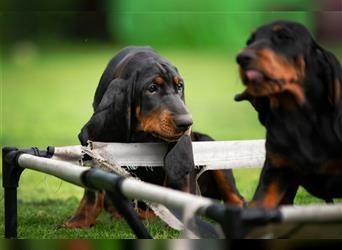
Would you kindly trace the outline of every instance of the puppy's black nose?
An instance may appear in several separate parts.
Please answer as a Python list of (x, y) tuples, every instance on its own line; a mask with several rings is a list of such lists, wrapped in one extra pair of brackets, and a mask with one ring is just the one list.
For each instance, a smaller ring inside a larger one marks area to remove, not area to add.
[(236, 59), (237, 63), (243, 68), (246, 68), (250, 63), (256, 57), (254, 52), (249, 50), (245, 50), (238, 54), (238, 55)]
[(174, 118), (177, 129), (181, 131), (185, 131), (193, 124), (192, 117), (190, 114), (185, 114), (183, 115), (179, 115)]

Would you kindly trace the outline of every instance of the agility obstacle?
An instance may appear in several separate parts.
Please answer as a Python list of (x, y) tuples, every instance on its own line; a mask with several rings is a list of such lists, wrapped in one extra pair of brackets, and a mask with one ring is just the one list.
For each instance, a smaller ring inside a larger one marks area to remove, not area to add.
[[(5, 238), (17, 238), (17, 189), (21, 175), (24, 169), (34, 170), (55, 176), (70, 183), (92, 190), (105, 190), (110, 196), (113, 204), (126, 220), (137, 238), (152, 238), (133, 208), (130, 200), (135, 199), (160, 204), (171, 210), (171, 214), (180, 219), (185, 232), (184, 236), (191, 238), (291, 238), (295, 237), (314, 238), (342, 238), (342, 204), (298, 206), (283, 206), (277, 209), (247, 208), (242, 209), (234, 206), (224, 205), (218, 201), (150, 184), (127, 176), (119, 171), (110, 171), (97, 168), (80, 166), (85, 153), (92, 158), (91, 162), (106, 168), (119, 167), (124, 166), (129, 168), (142, 167), (160, 167), (163, 163), (163, 158), (167, 149), (166, 144), (152, 143), (108, 143), (90, 142), (89, 147), (74, 146), (60, 147), (48, 147), (46, 151), (35, 148), (24, 150), (7, 147), (3, 148), (3, 177), (5, 216)], [(215, 169), (240, 168), (260, 167), (264, 160), (264, 140), (253, 140), (251, 141), (200, 142), (193, 142), (194, 161), (196, 166), (204, 166), (200, 172), (209, 171)], [(202, 217), (206, 217), (216, 222), (216, 224), (207, 223)]]

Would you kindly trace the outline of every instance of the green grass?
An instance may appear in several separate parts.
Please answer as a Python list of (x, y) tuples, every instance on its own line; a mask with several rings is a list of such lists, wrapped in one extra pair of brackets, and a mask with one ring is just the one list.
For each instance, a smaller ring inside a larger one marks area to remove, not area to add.
[[(116, 52), (115, 48), (95, 46), (37, 48), (21, 51), (13, 51), (4, 61), (2, 66), (1, 103), (2, 122), (1, 127), (1, 145), (12, 145), (18, 147), (27, 147), (36, 146), (43, 148), (49, 145), (57, 146), (78, 144), (77, 135), (80, 129), (92, 113), (91, 106), (93, 95), (101, 74), (111, 56)], [(234, 54), (213, 51), (209, 52), (164, 50), (158, 51), (177, 66), (185, 80), (186, 86), (186, 101), (194, 119), (194, 129), (209, 134), (218, 140), (256, 139), (263, 138), (265, 132), (257, 120), (257, 114), (247, 102), (237, 103), (233, 101), (233, 96), (242, 90), (234, 60)], [(64, 222), (75, 210), (82, 195), (82, 189), (50, 176), (26, 170), (22, 176), (19, 189), (19, 225), (18, 232), (20, 238), (56, 238), (60, 239), (77, 238), (135, 238), (123, 220), (112, 221), (106, 213), (101, 214), (95, 226), (88, 230), (74, 230), (56, 229), (56, 226)], [(259, 169), (235, 170), (238, 187), (247, 200), (253, 195), (259, 174)], [(160, 220), (154, 219), (145, 222), (154, 237), (159, 238), (177, 238), (179, 233), (166, 227)], [(315, 203), (320, 202), (301, 189), (295, 201), (299, 204)], [(4, 226), (0, 222), (0, 235), (3, 236)], [(3, 205), (0, 212), (3, 219)]]

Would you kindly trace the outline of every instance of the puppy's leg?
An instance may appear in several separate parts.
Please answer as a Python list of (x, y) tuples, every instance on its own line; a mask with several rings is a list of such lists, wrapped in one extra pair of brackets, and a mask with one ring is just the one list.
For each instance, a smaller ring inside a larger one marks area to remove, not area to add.
[(120, 214), (112, 203), (110, 198), (109, 197), (107, 193), (105, 195), (104, 205), (104, 209), (112, 216), (110, 217), (114, 219), (118, 219), (122, 218), (121, 214)]
[(198, 184), (200, 189), (201, 194), (206, 197), (222, 200), (227, 203), (236, 205), (243, 208), (244, 203), (244, 199), (239, 193), (236, 187), (234, 178), (231, 170), (213, 170), (211, 171), (207, 171), (202, 174), (201, 175), (198, 180)]
[[(153, 218), (156, 216), (152, 210), (143, 202), (137, 202), (137, 206), (136, 211), (140, 219), (144, 220)], [(113, 205), (110, 199), (107, 194), (105, 196), (104, 207), (106, 211), (110, 214), (112, 219), (120, 219), (123, 217), (122, 216)]]
[(151, 219), (157, 216), (155, 214), (144, 202), (138, 202), (138, 206), (136, 211), (137, 211), (138, 214), (140, 219), (142, 220), (146, 220)]
[(259, 207), (274, 208), (282, 204), (293, 204), (293, 200), (296, 194), (298, 188), (298, 184), (295, 177), (290, 169), (285, 167), (280, 168), (273, 165), (266, 159), (264, 166), (262, 170), (257, 188), (253, 198), (250, 204), (250, 207)]
[(244, 207), (244, 200), (242, 196), (241, 196), (236, 188), (235, 180), (232, 174), (232, 170), (214, 170), (213, 169), (212, 174), (216, 182), (216, 184), (223, 200), (227, 203), (236, 205), (240, 207)]
[(96, 219), (102, 210), (104, 206), (104, 199), (105, 193), (103, 192), (95, 192), (87, 190), (85, 190), (84, 195), (77, 210), (73, 216), (60, 227), (67, 228), (89, 228), (95, 224)]

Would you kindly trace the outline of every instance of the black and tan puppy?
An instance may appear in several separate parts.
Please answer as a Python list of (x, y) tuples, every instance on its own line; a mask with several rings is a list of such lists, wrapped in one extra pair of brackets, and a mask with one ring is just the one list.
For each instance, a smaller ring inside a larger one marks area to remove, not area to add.
[(342, 82), (342, 74), (340, 64), (334, 55), (321, 47), (314, 40), (307, 29), (302, 24), (286, 21), (277, 21), (263, 26), (257, 29), (248, 40), (247, 45), (237, 56), (237, 61), (240, 67), (240, 74), (246, 89), (243, 93), (236, 96), (236, 100), (248, 99), (259, 114), (259, 119), (266, 129), (266, 160), (263, 167), (259, 183), (251, 204), (252, 206), (275, 207), (281, 204), (291, 204), (300, 185), (307, 189), (310, 193), (327, 201), (332, 201), (333, 198), (342, 197)]
[[(173, 65), (150, 48), (129, 47), (122, 50), (110, 61), (101, 78), (95, 94), (93, 105), (94, 113), (79, 135), (82, 145), (86, 145), (88, 140), (107, 142), (169, 142), (170, 150), (165, 157), (165, 168), (157, 168), (152, 171), (142, 168), (134, 169), (134, 174), (145, 181), (178, 189), (188, 191), (196, 185), (188, 181), (189, 176), (194, 169), (190, 136), (187, 140), (186, 134), (191, 135), (193, 140), (212, 140), (208, 136), (197, 133), (191, 133), (192, 118), (184, 103), (184, 82), (177, 70)], [(236, 188), (231, 171), (213, 171), (204, 174), (200, 177), (199, 184), (203, 195), (224, 200), (241, 206), (243, 201)], [(65, 227), (74, 228), (86, 228), (92, 226), (103, 207), (112, 210), (106, 202), (105, 194), (86, 191), (74, 216), (64, 224)], [(146, 213), (141, 212), (141, 217), (149, 217)]]

